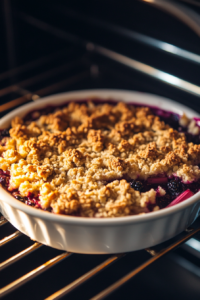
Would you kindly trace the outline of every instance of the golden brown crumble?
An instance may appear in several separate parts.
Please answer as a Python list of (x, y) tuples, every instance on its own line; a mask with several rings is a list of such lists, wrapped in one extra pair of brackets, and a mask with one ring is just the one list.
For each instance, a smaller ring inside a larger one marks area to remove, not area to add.
[[(124, 178), (134, 179), (139, 178), (143, 180), (162, 174), (169, 176), (173, 175), (181, 177), (184, 182), (200, 178), (200, 171), (198, 165), (200, 161), (200, 145), (186, 142), (185, 134), (172, 129), (151, 112), (150, 108), (130, 106), (122, 102), (115, 105), (105, 103), (96, 105), (90, 101), (86, 103), (80, 104), (74, 102), (69, 103), (69, 105), (50, 114), (41, 116), (35, 121), (25, 122), (18, 117), (11, 121), (10, 138), (5, 138), (0, 147), (1, 154), (0, 165), (1, 169), (10, 171), (10, 181), (9, 190), (18, 189), (23, 197), (31, 193), (39, 197), (42, 209), (52, 208), (53, 212), (58, 214), (77, 215), (88, 217), (115, 217), (135, 214), (146, 213), (148, 203), (155, 204), (156, 193), (152, 188), (149, 192), (141, 193), (134, 190)], [(184, 114), (181, 121), (185, 124), (190, 122)], [(190, 130), (198, 131), (195, 126), (191, 123)], [(160, 187), (160, 194), (164, 195), (165, 191)], [(158, 210), (159, 206), (155, 206), (153, 210)]]

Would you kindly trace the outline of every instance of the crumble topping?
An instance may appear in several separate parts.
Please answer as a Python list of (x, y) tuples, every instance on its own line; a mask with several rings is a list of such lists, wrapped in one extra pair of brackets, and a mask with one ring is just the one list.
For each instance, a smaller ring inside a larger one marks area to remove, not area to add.
[[(10, 137), (4, 137), (1, 142), (0, 149), (1, 154), (0, 161), (0, 169), (10, 172), (9, 191), (19, 190), (20, 194), (25, 197), (32, 194), (39, 199), (42, 209), (51, 208), (54, 213), (58, 214), (77, 215), (87, 217), (114, 217), (147, 213), (149, 204), (154, 205), (153, 211), (160, 209), (156, 204), (156, 196), (157, 192), (153, 189), (142, 193), (130, 187), (129, 181), (138, 179), (145, 180), (151, 177), (162, 176), (179, 176), (183, 182), (190, 182), (200, 179), (200, 170), (198, 166), (200, 162), (200, 146), (192, 143), (187, 143), (185, 133), (177, 131), (166, 124), (147, 107), (132, 106), (121, 102), (116, 105), (105, 103), (96, 105), (90, 101), (80, 104), (72, 101), (65, 107), (47, 115), (41, 115), (36, 112), (38, 118), (34, 121), (25, 121), (17, 117), (11, 121)], [(184, 115), (179, 121), (189, 126), (189, 131), (196, 135), (199, 128)], [(165, 195), (165, 190), (159, 187), (159, 195)]]

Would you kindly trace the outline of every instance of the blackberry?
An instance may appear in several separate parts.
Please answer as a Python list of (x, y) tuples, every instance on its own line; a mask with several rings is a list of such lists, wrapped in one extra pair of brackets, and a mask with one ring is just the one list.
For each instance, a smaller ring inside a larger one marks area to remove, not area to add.
[(190, 134), (192, 133), (185, 132), (186, 139), (188, 143), (193, 142), (194, 142), (193, 139), (194, 139), (194, 135)]
[(1, 176), (0, 179), (0, 183), (4, 184), (5, 182), (5, 176)]
[(0, 132), (0, 136), (3, 138), (4, 137), (9, 137), (10, 136), (9, 131), (8, 129), (5, 129)]
[(47, 207), (49, 208), (44, 209), (45, 211), (52, 212), (52, 208), (51, 207)]
[(139, 191), (141, 192), (143, 188), (143, 183), (142, 182), (133, 180), (130, 184), (130, 185), (134, 190)]
[(17, 200), (24, 201), (23, 197), (19, 196), (21, 195), (16, 195), (15, 197)]
[(26, 200), (25, 203), (26, 204), (30, 206), (35, 206), (35, 204), (30, 200)]
[(7, 185), (9, 180), (10, 179), (6, 176), (2, 175), (1, 177), (0, 175), (0, 183), (3, 185)]
[(171, 203), (173, 199), (172, 196), (166, 194), (165, 196), (159, 197), (156, 198), (156, 203), (159, 207), (160, 209), (164, 208)]
[(175, 114), (171, 114), (171, 115), (168, 119), (168, 117), (164, 120), (167, 124), (171, 125), (169, 126), (177, 130), (180, 125), (179, 124), (179, 116)]
[(171, 180), (171, 181), (167, 183), (167, 185), (169, 192), (173, 194), (178, 193), (182, 192), (181, 191), (181, 186), (180, 182), (173, 180)]

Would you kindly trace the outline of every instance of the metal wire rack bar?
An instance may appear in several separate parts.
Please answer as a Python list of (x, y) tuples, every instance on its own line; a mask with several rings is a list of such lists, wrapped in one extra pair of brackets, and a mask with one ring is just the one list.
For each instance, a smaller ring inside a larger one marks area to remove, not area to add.
[[(200, 232), (200, 227), (194, 230), (195, 229), (191, 229), (185, 230), (188, 234), (166, 248), (158, 252), (153, 249), (146, 249), (153, 257), (128, 274), (118, 281), (94, 297), (90, 300), (97, 300), (102, 299), (117, 289), (148, 266), (163, 256), (176, 248), (186, 241)], [(57, 292), (46, 298), (48, 300), (59, 299), (70, 292), (77, 287), (88, 280), (93, 276), (121, 257), (126, 254), (119, 254), (111, 257), (93, 269), (83, 275)], [(2, 297), (25, 283), (43, 272), (51, 266), (55, 265), (58, 262), (71, 254), (72, 253), (64, 253), (52, 259), (28, 273), (1, 289), (0, 290)], [(36, 242), (36, 243), (12, 257), (0, 264), (0, 270), (15, 262), (21, 258), (42, 246), (42, 244)]]
[(2, 105), (0, 105), (0, 112), (13, 108), (16, 106), (32, 100), (37, 100), (40, 96), (44, 96), (48, 94), (52, 93), (64, 87), (66, 87), (90, 76), (90, 72), (91, 71), (87, 70), (72, 76), (54, 84), (48, 86), (37, 91), (33, 93), (30, 92), (23, 96), (6, 103)]
[(93, 269), (86, 273), (82, 276), (77, 279), (68, 285), (58, 291), (47, 298), (44, 300), (55, 300), (59, 299), (70, 292), (77, 287), (86, 281), (106, 267), (115, 261), (119, 258), (123, 256), (123, 254), (119, 255), (113, 256), (108, 259)]
[(186, 235), (186, 236), (179, 240), (174, 243), (168, 247), (156, 253), (156, 251), (152, 251), (150, 252), (148, 248), (148, 252), (152, 254), (154, 256), (148, 260), (144, 263), (122, 278), (112, 285), (101, 292), (97, 295), (90, 299), (93, 300), (99, 300), (104, 298), (117, 289), (121, 286), (140, 272), (154, 262), (160, 258), (176, 248), (189, 239), (200, 232), (200, 226), (199, 228)]
[(34, 69), (38, 67), (40, 67), (46, 64), (59, 57), (59, 58), (64, 57), (72, 52), (72, 47), (67, 47), (65, 49), (49, 55), (41, 57), (41, 58), (34, 60), (26, 64), (22, 65), (18, 67), (2, 73), (0, 75), (0, 80), (5, 80), (3, 79), (9, 78), (15, 75), (18, 75), (25, 72), (31, 70), (29, 69)]
[(162, 41), (148, 36), (122, 27), (118, 25), (107, 22), (93, 17), (87, 16), (82, 13), (77, 12), (63, 6), (55, 5), (53, 5), (51, 9), (56, 10), (60, 13), (66, 16), (74, 19), (78, 21), (82, 20), (83, 22), (92, 26), (103, 29), (112, 33), (116, 33), (117, 34), (147, 45), (155, 48), (172, 54), (185, 59), (192, 61), (192, 62), (200, 64), (200, 57), (199, 55), (183, 49), (171, 44)]
[(59, 66), (35, 76), (24, 80), (17, 83), (17, 85), (12, 85), (0, 90), (0, 97), (11, 92), (17, 92), (21, 93), (20, 89), (25, 87), (39, 82), (44, 79), (48, 79), (53, 76), (58, 75), (58, 74), (71, 69), (72, 68), (73, 68), (80, 63), (80, 58), (69, 62), (65, 64), (59, 65)]
[(0, 269), (1, 271), (5, 268), (12, 264), (13, 263), (17, 261), (26, 255), (29, 254), (35, 250), (42, 246), (42, 244), (37, 242), (35, 243), (29, 247), (13, 256), (1, 263), (0, 264)]
[(195, 0), (181, 0), (179, 1), (185, 2), (192, 5), (200, 7), (200, 3)]
[(19, 231), (16, 231), (16, 232), (6, 237), (1, 240), (0, 241), (0, 247), (7, 243), (8, 242), (9, 242), (14, 239), (20, 236), (21, 235), (23, 234)]
[(97, 52), (115, 61), (127, 66), (128, 67), (136, 70), (146, 74), (159, 80), (169, 84), (186, 92), (188, 92), (195, 95), (195, 96), (199, 96), (200, 94), (200, 87), (177, 77), (157, 69), (145, 64), (128, 57), (110, 50), (100, 46), (96, 46), (92, 44), (90, 46), (88, 43), (88, 48)]
[(1, 289), (0, 288), (0, 293), (2, 297), (19, 287), (28, 281), (32, 279), (45, 271), (60, 261), (72, 254), (70, 253), (66, 253), (66, 252), (62, 254), (57, 256), (36, 268), (30, 272), (26, 274), (18, 279), (9, 284)]
[(139, 1), (147, 2), (152, 5), (158, 8), (163, 10), (172, 15), (173, 15), (184, 23), (193, 30), (196, 34), (200, 36), (200, 23), (199, 16), (196, 12), (195, 10), (192, 10), (187, 7), (187, 8), (183, 5), (182, 4), (164, 0), (160, 1), (161, 0), (141, 0)]
[(0, 226), (4, 225), (5, 224), (9, 222), (5, 219), (1, 219), (3, 220), (0, 220)]

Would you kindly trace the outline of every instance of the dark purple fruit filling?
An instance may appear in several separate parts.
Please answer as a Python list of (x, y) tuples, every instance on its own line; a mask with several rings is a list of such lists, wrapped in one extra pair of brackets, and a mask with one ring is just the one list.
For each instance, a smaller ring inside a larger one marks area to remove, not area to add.
[(26, 204), (30, 206), (32, 206), (36, 208), (41, 208), (39, 197), (39, 196), (40, 195), (36, 196), (32, 193), (28, 193), (30, 194), (25, 198), (24, 197), (25, 201), (25, 205)]
[[(150, 178), (146, 181), (138, 180), (127, 180), (130, 182), (130, 186), (137, 191), (142, 192), (146, 192), (153, 188), (157, 192), (156, 199), (156, 203), (154, 204), (149, 203), (147, 207), (148, 207), (149, 211), (153, 211), (154, 207), (158, 205), (160, 209), (167, 207), (175, 199), (181, 195), (183, 195), (184, 191), (191, 191), (191, 196), (196, 193), (200, 190), (200, 180), (195, 182), (189, 183), (183, 183), (180, 178), (174, 177), (173, 179), (165, 177), (158, 177), (156, 178)], [(40, 209), (42, 209), (40, 203), (39, 196), (40, 195), (36, 196), (32, 193), (28, 193), (30, 194), (26, 197), (22, 197), (17, 189), (13, 191), (9, 191), (12, 195), (14, 197), (18, 200), (30, 206)], [(8, 191), (9, 183), (9, 179), (10, 177), (7, 171), (5, 172), (0, 169), (0, 182)], [(166, 194), (162, 197), (159, 192), (158, 186), (165, 190)], [(44, 211), (52, 212), (52, 208), (48, 208)], [(104, 183), (108, 185), (108, 182)]]
[(16, 195), (15, 198), (20, 201), (24, 202), (24, 198), (21, 196), (20, 195)]
[(3, 176), (3, 174), (0, 178), (0, 183), (5, 186), (8, 186), (9, 182), (9, 178), (7, 176)]
[(4, 146), (5, 145), (5, 141), (6, 140), (2, 141), (5, 137), (10, 137), (9, 130), (10, 129), (2, 129), (4, 130), (0, 130), (0, 142), (1, 146)]
[(5, 137), (9, 137), (10, 136), (9, 131), (9, 129), (2, 129), (4, 130), (0, 130), (0, 139), (4, 138)]
[[(25, 203), (26, 204), (30, 206), (32, 206), (36, 208), (41, 208), (40, 204), (39, 195), (36, 198), (35, 195), (31, 193), (26, 197), (21, 196), (19, 191), (17, 189), (10, 191), (8, 190), (9, 186), (10, 175), (8, 171), (4, 171), (0, 169), (0, 184), (15, 198), (20, 201)], [(51, 208), (50, 210), (52, 210)]]
[(165, 111), (157, 108), (151, 108), (152, 112), (156, 115), (160, 117), (160, 119), (170, 126), (171, 127), (177, 130), (178, 132), (180, 128), (181, 127), (179, 123), (180, 116), (177, 114), (170, 112)]
[[(148, 206), (149, 211), (153, 210), (155, 206), (159, 206), (160, 210), (161, 209), (166, 207), (176, 199), (182, 195), (184, 195), (184, 192), (189, 191), (191, 192), (187, 194), (191, 197), (191, 196), (199, 191), (200, 191), (200, 180), (194, 182), (188, 183), (182, 183), (181, 178), (175, 177), (171, 178), (163, 177), (158, 177), (156, 178), (148, 178), (148, 180), (147, 181), (143, 181), (137, 180), (130, 181), (130, 186), (134, 189), (141, 192), (146, 192), (150, 190), (150, 189), (154, 189), (157, 193), (156, 198), (156, 203), (154, 204), (149, 203)], [(160, 195), (159, 191), (158, 186), (165, 190), (166, 194), (164, 196)]]
[[(160, 119), (170, 126), (171, 127), (179, 132), (181, 132), (185, 133), (187, 142), (189, 143), (192, 142), (195, 144), (200, 144), (200, 134), (194, 135), (188, 132), (187, 133), (188, 128), (180, 125), (179, 123), (180, 117), (179, 115), (174, 113), (165, 111), (160, 109), (155, 108), (151, 108), (152, 112), (156, 115), (160, 117)], [(197, 126), (199, 126), (197, 120), (199, 119), (195, 118), (194, 119), (196, 122)]]
[(0, 183), (3, 187), (8, 188), (9, 182), (10, 177), (7, 171), (4, 171), (0, 169)]
[(167, 195), (160, 197), (156, 197), (156, 204), (154, 207), (152, 204), (148, 205), (148, 208), (151, 212), (155, 206), (158, 205), (160, 209), (167, 207), (172, 201), (172, 199), (169, 194), (165, 194)]

